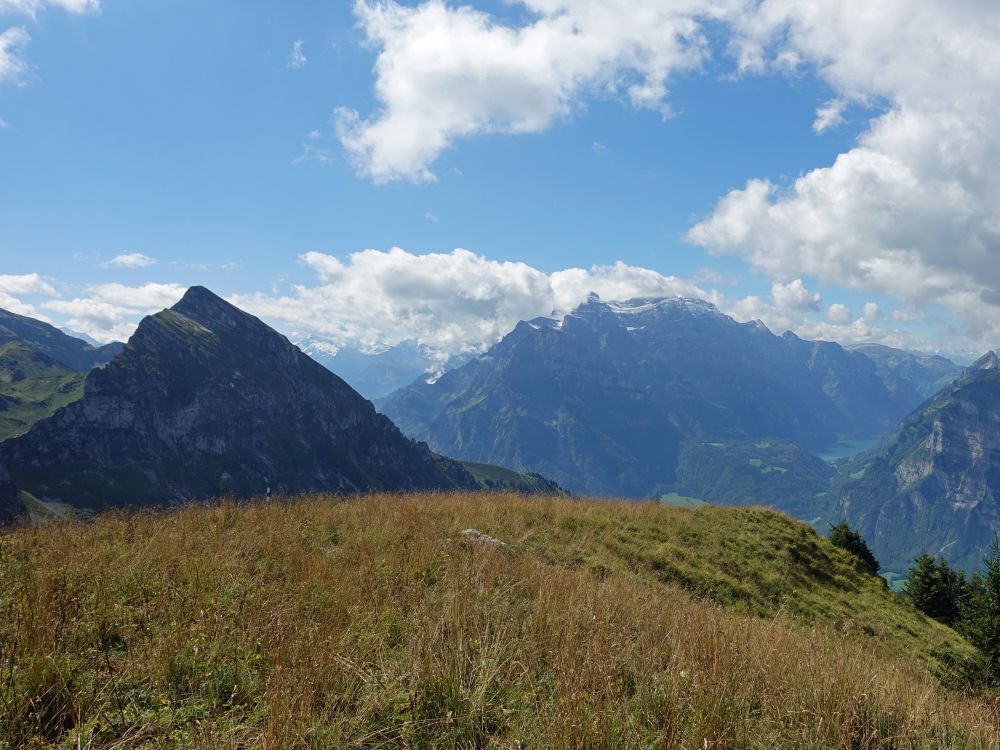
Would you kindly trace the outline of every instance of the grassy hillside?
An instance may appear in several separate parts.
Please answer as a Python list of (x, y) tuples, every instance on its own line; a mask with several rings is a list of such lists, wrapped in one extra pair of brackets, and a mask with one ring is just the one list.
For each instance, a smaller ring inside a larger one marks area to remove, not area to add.
[(558, 484), (536, 473), (520, 472), (497, 465), (467, 461), (459, 461), (463, 468), (471, 474), (482, 489), (491, 490), (507, 490), (539, 494), (560, 495), (566, 494)]
[[(918, 615), (811, 529), (768, 510), (589, 503), (485, 493), (477, 495), (372, 496), (343, 501), (323, 497), (243, 506), (187, 507), (164, 514), (107, 515), (83, 526), (59, 524), (23, 529), (0, 539), (0, 747), (384, 748), (996, 748), (999, 716), (987, 701), (952, 693), (946, 663), (970, 657), (969, 647), (949, 630)], [(470, 526), (502, 540), (504, 547), (471, 541), (461, 533)]]
[(62, 364), (30, 345), (17, 341), (13, 341), (0, 345), (0, 441), (24, 433), (35, 422), (51, 414), (59, 408), (78, 399), (82, 394), (85, 374), (77, 372)]
[(797, 518), (808, 520), (827, 515), (832, 502), (830, 489), (835, 470), (823, 460), (790, 442), (774, 439), (763, 440), (717, 442), (687, 441), (683, 444), (678, 459), (675, 484), (671, 489), (681, 495), (701, 498), (709, 502), (731, 505), (766, 505), (780, 508)]

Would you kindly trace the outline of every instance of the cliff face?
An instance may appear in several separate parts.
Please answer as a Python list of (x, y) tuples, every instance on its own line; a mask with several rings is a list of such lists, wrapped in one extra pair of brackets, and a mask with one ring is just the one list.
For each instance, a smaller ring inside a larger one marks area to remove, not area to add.
[(409, 440), (350, 387), (259, 320), (225, 302), (204, 288), (194, 287), (172, 308), (144, 319), (118, 358), (87, 376), (83, 398), (35, 425), (26, 435), (0, 445), (0, 454), (21, 486), (39, 496), (87, 506), (171, 502), (229, 494), (244, 496), (312, 490), (342, 491), (474, 487), (476, 482), (460, 466), (434, 456), (425, 446)]
[(681, 442), (778, 438), (816, 449), (832, 444), (842, 435), (865, 436), (881, 432), (905, 413), (892, 398), (870, 359), (833, 343), (805, 341), (791, 334), (776, 336), (760, 323), (739, 324), (705, 301), (675, 298), (606, 303), (594, 297), (560, 321), (545, 319), (524, 322), (487, 353), (446, 374), (433, 384), (418, 383), (380, 402), (381, 408), (405, 431), (448, 455), (543, 473), (571, 491), (644, 496), (673, 485)]
[(874, 452), (856, 461), (850, 479), (840, 492), (841, 513), (859, 525), (887, 569), (902, 570), (908, 566), (914, 549), (942, 555), (970, 570), (978, 565), (1000, 526), (1000, 362), (992, 352), (970, 367), (962, 377), (903, 422)]

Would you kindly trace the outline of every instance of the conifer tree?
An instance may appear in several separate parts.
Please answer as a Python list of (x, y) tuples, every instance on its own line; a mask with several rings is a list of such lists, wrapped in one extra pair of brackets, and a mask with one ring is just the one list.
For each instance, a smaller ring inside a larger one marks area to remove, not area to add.
[(993, 680), (1000, 680), (1000, 540), (995, 538), (988, 557), (984, 561), (984, 569), (981, 575), (977, 577), (972, 587), (965, 619), (961, 626), (968, 638), (979, 648), (987, 662)]
[(943, 558), (936, 560), (925, 552), (915, 559), (914, 565), (910, 570), (903, 588), (904, 595), (918, 609), (930, 617), (948, 625), (955, 625), (961, 617), (967, 594), (968, 586), (964, 573), (951, 568)]
[(880, 564), (859, 532), (850, 528), (845, 520), (837, 524), (831, 526), (830, 540), (837, 546), (850, 552), (860, 559), (871, 574), (877, 574), (880, 568)]

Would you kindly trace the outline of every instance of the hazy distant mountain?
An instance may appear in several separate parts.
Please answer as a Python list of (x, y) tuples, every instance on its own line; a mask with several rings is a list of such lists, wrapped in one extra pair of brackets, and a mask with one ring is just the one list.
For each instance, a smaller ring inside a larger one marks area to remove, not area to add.
[(841, 490), (839, 510), (847, 519), (859, 525), (886, 569), (900, 571), (907, 569), (914, 554), (924, 550), (934, 555), (941, 554), (967, 569), (976, 568), (1000, 526), (1000, 361), (992, 351), (968, 368), (959, 380), (936, 395), (930, 402), (903, 421), (875, 450), (856, 460), (849, 468), (849, 477)]
[[(432, 355), (427, 347), (408, 341), (378, 352), (367, 353), (351, 347), (342, 347), (329, 354), (331, 346), (319, 341), (304, 341), (299, 344), (305, 352), (339, 376), (369, 400), (382, 398), (420, 378), (428, 378), (442, 368), (442, 363)], [(463, 364), (469, 357), (457, 357), (448, 362), (450, 368)]]
[(428, 448), (405, 437), (362, 396), (262, 322), (232, 306), (202, 287), (194, 287), (172, 308), (144, 319), (119, 356), (87, 377), (82, 398), (35, 425), (26, 435), (0, 444), (0, 461), (9, 467), (16, 483), (36, 496), (88, 506), (169, 502), (228, 494), (247, 496), (263, 494), (268, 486), (276, 493), (316, 490), (339, 491), (475, 487), (477, 482), (458, 464), (433, 455)]
[(817, 449), (833, 444), (839, 437), (869, 435), (883, 431), (915, 404), (900, 405), (880, 378), (872, 359), (834, 343), (805, 341), (790, 333), (775, 337), (761, 322), (739, 324), (705, 301), (679, 298), (634, 300), (623, 303), (604, 303), (595, 295), (561, 321), (544, 318), (522, 323), (488, 352), (443, 375), (434, 385), (416, 383), (379, 402), (380, 407), (406, 432), (448, 455), (540, 472), (572, 491), (643, 496), (674, 486), (681, 445), (686, 441), (772, 439)]
[(10, 341), (0, 346), (0, 441), (25, 432), (31, 425), (78, 398), (82, 395), (85, 374), (72, 369), (30, 345), (19, 341)]
[(98, 365), (104, 364), (111, 360), (124, 346), (119, 342), (96, 347), (82, 340), (68, 335), (51, 325), (29, 317), (19, 315), (0, 309), (0, 344), (16, 341), (29, 344), (53, 359), (79, 372), (86, 372)]
[(963, 368), (945, 357), (918, 352), (901, 350), (874, 343), (865, 343), (845, 347), (851, 351), (860, 352), (875, 362), (877, 373), (899, 404), (912, 407), (929, 398), (948, 385), (961, 375)]

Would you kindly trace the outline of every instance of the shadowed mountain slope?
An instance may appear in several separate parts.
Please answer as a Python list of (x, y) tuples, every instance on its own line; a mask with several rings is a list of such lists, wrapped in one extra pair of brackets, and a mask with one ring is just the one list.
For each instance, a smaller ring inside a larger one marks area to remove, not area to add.
[(687, 441), (780, 439), (814, 450), (828, 446), (844, 436), (864, 436), (881, 433), (916, 404), (899, 405), (877, 373), (874, 361), (834, 343), (805, 341), (790, 333), (775, 337), (760, 321), (739, 324), (705, 301), (679, 298), (634, 300), (607, 304), (594, 296), (560, 321), (544, 318), (522, 323), (491, 350), (430, 384), (418, 382), (379, 402), (380, 408), (411, 436), (428, 441), (434, 450), (468, 460), (489, 462), (546, 475), (571, 491), (643, 497), (673, 487), (682, 444)]
[(13, 341), (19, 341), (30, 345), (57, 361), (79, 372), (86, 372), (94, 367), (108, 362), (121, 351), (123, 344), (117, 342), (98, 347), (93, 346), (82, 340), (66, 334), (48, 323), (0, 309), (0, 345)]
[(300, 351), (282, 335), (203, 288), (193, 286), (173, 308), (145, 318), (118, 358), (87, 376), (83, 397), (34, 426), (27, 434), (0, 445), (0, 460), (9, 467), (18, 485), (36, 496), (87, 507), (172, 502), (223, 495), (261, 496), (269, 486), (276, 493), (308, 491), (404, 490), (477, 486), (474, 479), (457, 464), (434, 455), (426, 446), (409, 440), (348, 385)]

